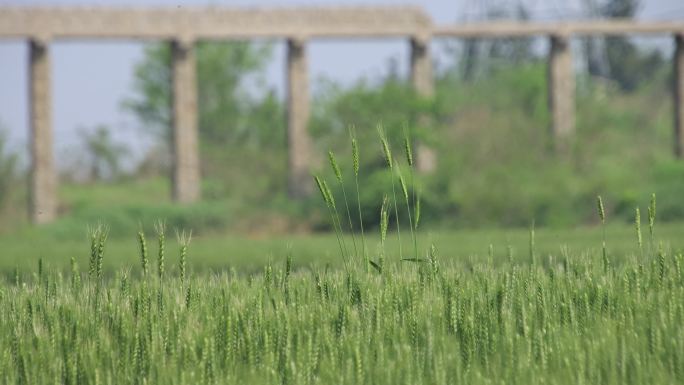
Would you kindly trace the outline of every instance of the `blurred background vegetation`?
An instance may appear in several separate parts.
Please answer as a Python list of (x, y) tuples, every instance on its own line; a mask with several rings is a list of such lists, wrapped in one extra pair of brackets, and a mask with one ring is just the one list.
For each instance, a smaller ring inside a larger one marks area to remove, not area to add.
[[(632, 220), (635, 207), (646, 202), (653, 191), (657, 194), (661, 221), (684, 220), (684, 163), (672, 157), (672, 64), (661, 50), (645, 48), (625, 37), (575, 39), (577, 63), (577, 130), (569, 155), (560, 158), (551, 151), (547, 105), (545, 43), (531, 39), (443, 41), (453, 59), (435, 72), (435, 95), (431, 98), (419, 98), (391, 61), (385, 75), (344, 86), (323, 79), (317, 83), (310, 126), (318, 158), (311, 167), (330, 177), (324, 162), (327, 149), (333, 149), (349, 171), (350, 167), (349, 127), (353, 126), (361, 141), (361, 204), (368, 227), (376, 223), (382, 194), (390, 190), (390, 175), (384, 170), (375, 126), (381, 122), (399, 152), (404, 124), (410, 126), (416, 138), (435, 149), (438, 160), (436, 172), (418, 177), (417, 184), (423, 198), (423, 224), (428, 227), (526, 227), (534, 220), (538, 226), (567, 227), (596, 222), (594, 196), (602, 194), (611, 218), (626, 222)], [(172, 227), (190, 228), (200, 232), (286, 233), (329, 229), (318, 195), (303, 201), (291, 201), (286, 194), (285, 106), (263, 79), (265, 64), (271, 58), (272, 45), (265, 43), (199, 43), (197, 55), (203, 202), (181, 207), (170, 202), (169, 183), (170, 92), (169, 49), (165, 44), (149, 45), (143, 61), (136, 66), (134, 97), (123, 102), (124, 108), (141, 122), (141, 137), (154, 137), (156, 143), (133, 172), (120, 171), (120, 160), (127, 155), (126, 145), (112, 141), (105, 126), (82, 137), (88, 158), (85, 175), (81, 166), (61, 176), (59, 221), (45, 228), (59, 235), (83, 235), (83, 223), (107, 222), (115, 234), (131, 235), (131, 229), (162, 217)], [(16, 165), (16, 158), (0, 135), (0, 231), (7, 233), (26, 223), (26, 177)], [(638, 7), (635, 0), (609, 0), (598, 11), (601, 17), (631, 17)], [(492, 18), (527, 18), (525, 8), (491, 9)]]

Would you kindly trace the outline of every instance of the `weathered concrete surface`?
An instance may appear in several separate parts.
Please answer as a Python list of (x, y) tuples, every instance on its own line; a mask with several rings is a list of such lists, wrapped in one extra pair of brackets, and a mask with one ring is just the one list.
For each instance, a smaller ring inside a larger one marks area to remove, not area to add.
[(429, 39), (414, 37), (410, 39), (410, 67), (411, 71), (410, 76), (412, 85), (418, 94), (425, 96), (432, 96), (434, 92), (433, 78), (432, 73), (432, 63), (430, 54)]
[[(429, 44), (430, 40), (427, 36), (421, 37), (412, 37), (410, 40), (410, 77), (412, 86), (419, 95), (427, 97), (433, 96), (434, 92), (434, 88), (432, 70), (432, 63)], [(429, 173), (435, 170), (437, 165), (437, 158), (434, 150), (423, 143), (416, 142), (416, 169), (422, 173)], [(428, 123), (428, 117), (419, 117), (419, 126), (423, 126)]]
[(675, 155), (679, 158), (684, 158), (684, 34), (676, 34), (675, 39), (674, 68), (675, 79), (673, 87), (674, 89), (674, 97), (675, 127), (674, 132), (675, 144), (674, 149)]
[(175, 201), (183, 203), (189, 203), (197, 201), (200, 197), (200, 173), (198, 147), (198, 124), (195, 52), (193, 42), (176, 40), (171, 43), (172, 51), (172, 106), (173, 110), (172, 135), (173, 162), (172, 173), (172, 194)]
[(684, 21), (660, 21), (648, 22), (625, 19), (625, 20), (582, 21), (570, 22), (532, 22), (498, 21), (453, 25), (435, 26), (432, 35), (443, 37), (474, 38), (487, 38), (504, 37), (561, 35), (565, 36), (574, 35), (614, 35), (637, 34), (670, 34), (684, 31)]
[(83, 37), (172, 39), (181, 36), (202, 39), (309, 36), (314, 37), (341, 36), (405, 36), (427, 28), (431, 25), (430, 18), (418, 7), (388, 6), (384, 7), (325, 7), (255, 9), (234, 9), (222, 7), (125, 8), (0, 7), (0, 36), (11, 37), (51, 36), (57, 38)]
[(301, 198), (309, 195), (314, 190), (309, 170), (311, 159), (311, 140), (308, 133), (308, 123), (310, 114), (307, 67), (306, 41), (301, 39), (290, 39), (287, 43), (287, 89), (288, 95), (287, 102), (288, 106), (287, 113), (288, 166), (288, 192), (291, 198)]
[(667, 34), (684, 33), (684, 21), (648, 21), (620, 20), (561, 22), (528, 22), (500, 21), (455, 25), (431, 26), (431, 20), (419, 7), (395, 6), (380, 7), (324, 7), (257, 9), (235, 9), (220, 7), (142, 8), (68, 7), (0, 7), (0, 37), (90, 37), (171, 39), (181, 35), (204, 39), (263, 37), (285, 37), (306, 36), (315, 37), (338, 36), (412, 36), (429, 29), (432, 35), (464, 38), (548, 35), (586, 35)]
[(555, 35), (551, 37), (551, 44), (549, 53), (548, 72), (548, 101), (551, 117), (551, 130), (556, 149), (560, 152), (566, 152), (569, 148), (571, 137), (575, 130), (575, 78), (570, 43), (567, 36)]
[(29, 58), (30, 68), (29, 72), (30, 108), (30, 149), (31, 161), (29, 211), (30, 218), (33, 223), (40, 224), (52, 221), (56, 216), (57, 203), (56, 199), (57, 181), (54, 164), (53, 153), (53, 136), (51, 122), (51, 88), (49, 46), (46, 41), (30, 40), (29, 45)]

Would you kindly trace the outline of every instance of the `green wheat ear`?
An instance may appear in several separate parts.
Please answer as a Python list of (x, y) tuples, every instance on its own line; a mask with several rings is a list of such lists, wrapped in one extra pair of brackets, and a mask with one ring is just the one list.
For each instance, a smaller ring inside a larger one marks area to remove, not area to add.
[(146, 277), (148, 270), (148, 253), (146, 241), (144, 233), (141, 224), (138, 234), (138, 240), (140, 249), (141, 265), (143, 273)]
[(322, 182), (323, 191), (324, 190), (327, 197), (327, 200), (332, 208), (336, 210), (336, 204), (334, 198), (334, 196), (327, 183), (324, 179)]
[(329, 160), (330, 164), (339, 183), (342, 183), (342, 177), (340, 169), (336, 161), (336, 159), (333, 152), (330, 149), (328, 152)]
[(654, 231), (654, 227), (656, 215), (656, 195), (654, 192), (651, 197), (650, 205), (649, 205), (648, 209), (649, 225), (649, 229), (650, 237), (653, 238)]
[(600, 194), (597, 198), (598, 213), (601, 220), (602, 228), (602, 262), (603, 260), (604, 273), (607, 273), (609, 268), (609, 260), (607, 254), (606, 241), (605, 218), (605, 211), (603, 202)]
[(643, 250), (642, 247), (642, 236), (640, 223), (641, 221), (640, 215), (640, 211), (639, 207), (636, 207), (635, 212), (635, 227), (637, 239), (638, 246), (641, 252)]
[(600, 219), (602, 223), (605, 223), (605, 214), (604, 205), (601, 196), (597, 196), (597, 204), (598, 212)]
[(155, 223), (155, 230), (158, 236), (158, 248), (159, 246), (158, 255), (158, 274), (160, 281), (164, 276), (165, 267), (164, 265), (165, 243), (165, 235), (166, 227), (165, 222), (160, 220)]
[(421, 203), (420, 194), (418, 194), (416, 199), (415, 214), (415, 221), (414, 226), (416, 230), (418, 227), (421, 216)]
[(314, 174), (314, 179), (323, 199), (327, 206), (331, 207), (330, 201), (326, 192), (326, 190), (319, 176), (315, 175)]
[(184, 229), (180, 234), (176, 229), (176, 235), (179, 245), (179, 265), (181, 284), (184, 284), (186, 276), (186, 270), (187, 250), (192, 238), (192, 232), (186, 233)]
[(405, 153), (408, 165), (412, 167), (413, 165), (413, 157), (412, 148), (410, 143), (410, 139), (408, 134), (406, 131), (404, 138), (404, 143)]
[(381, 124), (377, 126), (378, 132), (380, 139), (384, 156), (386, 161), (387, 166), (391, 171), (393, 168), (393, 162), (391, 153), (391, 149), (390, 147), (384, 131)]
[(408, 204), (409, 197), (408, 192), (407, 186), (405, 182), (405, 180), (397, 165), (397, 172), (402, 190), (402, 192), (407, 203)]
[(384, 244), (386, 239), (387, 232), (388, 226), (388, 212), (389, 200), (387, 196), (388, 195), (384, 195), (381, 210), (381, 220), (380, 224), (381, 236), (381, 243)]
[(353, 167), (355, 175), (358, 176), (359, 172), (359, 150), (357, 141), (355, 137), (352, 137), (351, 146), (352, 144), (352, 155)]

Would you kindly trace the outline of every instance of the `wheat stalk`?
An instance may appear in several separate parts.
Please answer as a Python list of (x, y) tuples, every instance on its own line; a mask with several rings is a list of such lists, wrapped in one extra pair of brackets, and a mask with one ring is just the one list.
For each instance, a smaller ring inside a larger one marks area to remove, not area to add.
[(149, 263), (148, 258), (148, 253), (146, 241), (144, 232), (141, 226), (138, 232), (138, 240), (140, 251), (141, 264), (143, 276), (147, 276)]
[(346, 247), (342, 236), (340, 227), (336, 213), (336, 207), (334, 199), (325, 181), (321, 179), (318, 175), (313, 175), (314, 179), (328, 210), (336, 236), (338, 244), (345, 268), (347, 270), (347, 264)]
[(385, 157), (386, 163), (390, 171), (393, 199), (393, 204), (395, 213), (396, 229), (398, 241), (399, 251), (399, 260), (403, 260), (401, 236), (397, 202), (395, 184), (395, 179), (393, 173), (393, 160), (391, 152), (391, 148), (389, 144), (386, 136), (383, 129), (382, 125), (379, 124), (377, 128), (381, 143), (383, 153)]
[(179, 268), (181, 284), (182, 288), (184, 286), (186, 278), (186, 268), (187, 250), (192, 238), (192, 231), (186, 234), (185, 230), (179, 233), (176, 229), (176, 235), (179, 245)]
[(158, 237), (158, 276), (161, 281), (164, 275), (165, 239), (165, 234), (166, 226), (163, 221), (157, 221), (154, 226)]
[(354, 126), (350, 127), (350, 132), (352, 152), (352, 159), (355, 182), (355, 186), (357, 198), (357, 205), (360, 229), (361, 231), (362, 245), (362, 249), (364, 261), (364, 265), (368, 270), (369, 263), (369, 259), (366, 242), (364, 231), (362, 211), (361, 208), (361, 202), (359, 184), (360, 158), (358, 143), (354, 131)]
[(345, 188), (342, 175), (334, 154), (330, 149), (328, 153), (329, 157), (329, 161), (338, 182), (343, 193), (343, 198), (347, 215), (350, 232), (351, 233), (354, 252), (353, 257), (356, 258), (358, 257), (358, 251), (356, 242), (356, 238), (353, 226)]
[(607, 274), (609, 267), (609, 262), (607, 254), (606, 243), (605, 215), (605, 211), (603, 201), (600, 195), (597, 198), (597, 207), (599, 216), (601, 221), (602, 233), (602, 258), (604, 270)]
[(635, 207), (635, 228), (637, 240), (637, 242), (642, 259), (643, 257), (642, 234), (641, 231), (641, 222), (640, 211), (639, 207)]

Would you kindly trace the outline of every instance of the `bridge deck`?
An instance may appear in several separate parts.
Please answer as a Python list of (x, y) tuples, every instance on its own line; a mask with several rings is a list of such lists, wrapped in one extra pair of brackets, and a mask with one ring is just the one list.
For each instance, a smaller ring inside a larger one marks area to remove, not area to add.
[(388, 7), (352, 7), (245, 9), (235, 9), (219, 7), (145, 8), (51, 7), (0, 7), (0, 38), (107, 38), (158, 39), (183, 38), (192, 39), (350, 37), (434, 36), (463, 38), (550, 35), (560, 36), (598, 34), (610, 35), (623, 34), (684, 34), (684, 21), (656, 22), (643, 22), (624, 20), (551, 23), (504, 21), (454, 25), (434, 25), (428, 15), (418, 7)]

